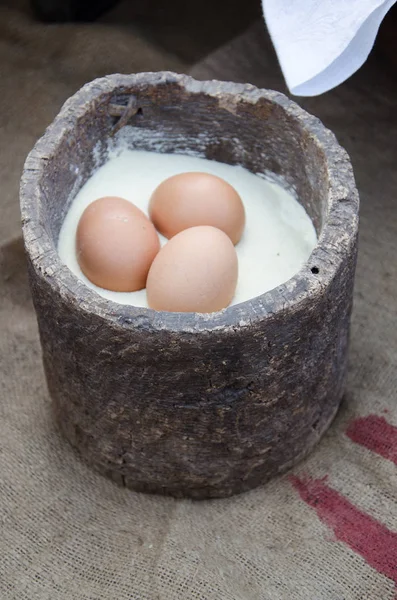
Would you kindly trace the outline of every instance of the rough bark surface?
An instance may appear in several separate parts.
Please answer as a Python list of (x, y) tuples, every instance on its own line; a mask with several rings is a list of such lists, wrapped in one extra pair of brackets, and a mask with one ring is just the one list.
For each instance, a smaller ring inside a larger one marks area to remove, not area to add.
[[(357, 244), (358, 198), (349, 158), (328, 129), (282, 94), (239, 84), (196, 81), (188, 77), (165, 72), (133, 75), (112, 75), (88, 84), (69, 100), (26, 160), (21, 189), (23, 228), (33, 298), (38, 320), (48, 385), (60, 425), (67, 438), (90, 464), (120, 483), (137, 490), (200, 498), (227, 496), (254, 487), (290, 467), (308, 453), (334, 418), (343, 393)], [(106, 157), (108, 146), (122, 141), (135, 148), (195, 154), (231, 164), (240, 164), (255, 172), (276, 174), (293, 188), (313, 220), (320, 239), (305, 267), (290, 281), (263, 295), (213, 315), (166, 313), (116, 304), (100, 297), (81, 282), (60, 262), (56, 247), (60, 227), (74, 194)], [(117, 105), (130, 111), (124, 127), (116, 127), (122, 111)]]

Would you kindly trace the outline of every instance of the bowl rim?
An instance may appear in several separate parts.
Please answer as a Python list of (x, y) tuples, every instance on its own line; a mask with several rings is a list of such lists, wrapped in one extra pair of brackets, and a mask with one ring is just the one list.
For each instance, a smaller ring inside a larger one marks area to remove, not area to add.
[[(20, 199), (23, 237), (27, 254), (34, 271), (63, 300), (85, 312), (99, 316), (114, 327), (145, 329), (152, 332), (161, 330), (192, 334), (217, 330), (234, 330), (252, 325), (264, 319), (269, 319), (279, 312), (290, 313), (306, 308), (308, 303), (324, 295), (344, 262), (354, 252), (358, 231), (358, 217), (359, 201), (352, 168), (348, 154), (339, 144), (334, 134), (318, 119), (301, 108), (292, 100), (280, 92), (258, 88), (252, 85), (218, 81), (198, 81), (189, 76), (166, 71), (131, 74), (112, 74), (87, 83), (66, 101), (58, 114), (27, 156), (21, 180)], [(293, 277), (275, 288), (258, 296), (214, 313), (173, 313), (121, 304), (104, 298), (87, 286), (62, 263), (55, 244), (43, 225), (43, 193), (39, 184), (49, 156), (55, 150), (65, 135), (72, 131), (78, 119), (87, 112), (87, 108), (106, 94), (114, 92), (119, 88), (133, 88), (140, 85), (159, 86), (170, 83), (179, 85), (182, 92), (207, 95), (218, 99), (220, 107), (235, 111), (236, 99), (254, 104), (264, 98), (281, 107), (289, 117), (295, 118), (320, 148), (325, 156), (329, 185), (326, 216), (317, 243), (305, 264)]]

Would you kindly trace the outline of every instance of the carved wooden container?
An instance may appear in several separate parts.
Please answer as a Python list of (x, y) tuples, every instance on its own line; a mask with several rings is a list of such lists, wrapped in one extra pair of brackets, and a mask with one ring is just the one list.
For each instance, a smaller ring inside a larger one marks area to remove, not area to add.
[[(174, 73), (143, 73), (135, 75), (113, 75), (89, 83), (70, 99), (27, 158), (21, 184), (23, 231), (28, 259), (32, 294), (37, 314), (48, 386), (62, 431), (87, 462), (120, 483), (137, 490), (197, 498), (220, 497), (247, 490), (286, 470), (309, 452), (332, 421), (343, 394), (346, 365), (358, 227), (358, 197), (349, 159), (330, 131), (282, 94), (245, 85), (217, 82), (200, 82)], [(101, 297), (78, 280), (58, 258), (57, 243), (60, 228), (72, 198), (98, 165), (105, 161), (108, 147), (121, 141), (135, 149), (194, 154), (230, 164), (240, 164), (254, 172), (275, 174), (294, 190), (315, 224), (320, 239), (306, 265), (290, 281), (256, 298), (214, 314), (166, 313), (116, 304)]]

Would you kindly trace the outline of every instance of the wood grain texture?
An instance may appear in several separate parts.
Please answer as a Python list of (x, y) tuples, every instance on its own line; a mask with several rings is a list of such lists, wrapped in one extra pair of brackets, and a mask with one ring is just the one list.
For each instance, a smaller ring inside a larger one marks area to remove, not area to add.
[[(343, 393), (357, 243), (358, 199), (349, 159), (330, 131), (282, 94), (245, 85), (217, 82), (198, 82), (186, 76), (164, 73), (109, 76), (86, 85), (69, 101), (27, 158), (21, 184), (21, 204), (25, 245), (28, 257), (31, 287), (38, 320), (48, 385), (62, 431), (89, 463), (118, 482), (136, 490), (202, 498), (226, 496), (252, 488), (295, 464), (313, 447), (334, 417)], [(74, 193), (106, 157), (106, 150), (118, 118), (109, 115), (109, 106), (126, 105), (132, 94), (141, 108), (112, 139), (116, 142), (120, 133), (135, 148), (192, 153), (232, 164), (241, 164), (255, 172), (271, 172), (283, 177), (287, 185), (295, 189), (320, 234), (319, 242), (302, 271), (286, 283), (257, 298), (212, 315), (166, 313), (116, 304), (101, 297), (84, 285), (60, 261), (56, 248), (59, 230)]]

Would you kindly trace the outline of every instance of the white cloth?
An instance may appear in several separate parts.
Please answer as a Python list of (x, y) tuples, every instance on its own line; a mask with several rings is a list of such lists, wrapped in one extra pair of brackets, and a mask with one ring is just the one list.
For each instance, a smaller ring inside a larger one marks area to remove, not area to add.
[(388, 11), (396, 0), (262, 0), (264, 16), (271, 37), (290, 93), (301, 96), (317, 96), (337, 86), (351, 76), (366, 60), (375, 40), (380, 24)]

